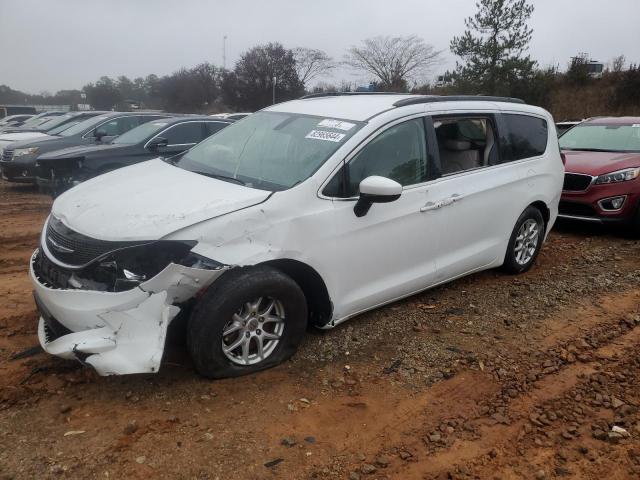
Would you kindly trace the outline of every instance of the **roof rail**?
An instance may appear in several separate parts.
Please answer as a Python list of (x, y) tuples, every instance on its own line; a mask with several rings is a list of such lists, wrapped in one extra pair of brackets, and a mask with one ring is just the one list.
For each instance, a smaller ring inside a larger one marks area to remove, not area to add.
[(365, 91), (363, 92), (327, 92), (315, 93), (302, 96), (300, 99), (307, 99), (327, 97), (338, 96), (349, 96), (372, 95), (406, 95), (408, 96), (413, 94), (402, 92), (371, 92)]
[(449, 96), (427, 95), (423, 95), (399, 100), (393, 103), (394, 107), (399, 107), (417, 104), (428, 103), (433, 103), (453, 101), (477, 101), (498, 102), (524, 104), (527, 102), (521, 99), (509, 97), (486, 96), (478, 95), (455, 95)]

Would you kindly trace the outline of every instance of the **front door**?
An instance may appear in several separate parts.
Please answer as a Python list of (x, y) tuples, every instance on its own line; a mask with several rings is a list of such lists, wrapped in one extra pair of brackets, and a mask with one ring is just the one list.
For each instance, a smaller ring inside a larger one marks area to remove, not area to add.
[[(430, 199), (438, 197), (435, 186), (430, 180), (429, 158), (423, 118), (419, 117), (390, 125), (361, 148), (338, 174), (344, 179), (343, 198), (334, 198), (336, 238), (335, 255), (333, 265), (340, 294), (334, 306), (334, 318), (342, 318), (426, 288), (435, 281), (436, 269), (435, 255), (437, 251), (439, 231), (429, 221), (423, 210)], [(393, 179), (404, 186), (400, 199), (390, 203), (374, 204), (365, 216), (357, 217), (354, 211), (359, 184), (364, 178), (377, 175)]]

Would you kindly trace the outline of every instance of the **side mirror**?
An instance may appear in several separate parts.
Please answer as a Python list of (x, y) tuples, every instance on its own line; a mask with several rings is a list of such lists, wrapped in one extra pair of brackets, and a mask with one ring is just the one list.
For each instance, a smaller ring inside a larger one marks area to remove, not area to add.
[(401, 196), (403, 188), (399, 183), (389, 178), (378, 176), (371, 176), (362, 180), (359, 187), (360, 195), (358, 200), (354, 208), (354, 212), (357, 217), (361, 217), (367, 214), (373, 203), (387, 203), (395, 201)]
[(159, 149), (159, 148), (168, 146), (168, 141), (166, 138), (162, 137), (156, 137), (149, 141), (147, 148), (154, 151)]

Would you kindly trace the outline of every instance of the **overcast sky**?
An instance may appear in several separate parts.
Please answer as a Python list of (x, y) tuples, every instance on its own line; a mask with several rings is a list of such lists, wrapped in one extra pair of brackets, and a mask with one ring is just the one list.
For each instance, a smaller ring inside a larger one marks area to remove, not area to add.
[[(335, 58), (341, 59), (346, 49), (365, 38), (378, 35), (417, 35), (444, 52), (445, 63), (437, 70), (444, 70), (455, 65), (455, 59), (448, 50), (450, 39), (464, 30), (464, 18), (475, 12), (475, 0), (109, 0), (101, 1), (79, 0), (0, 0), (0, 83), (31, 93), (81, 87), (103, 75), (137, 77), (153, 73), (163, 76), (183, 66), (189, 67), (205, 61), (222, 65), (223, 35), (227, 35), (226, 66), (231, 68), (243, 51), (257, 44), (278, 41), (289, 47), (303, 46), (322, 49)], [(533, 0), (536, 9), (531, 20), (534, 34), (530, 52), (543, 66), (557, 64), (564, 68), (571, 56), (585, 51), (593, 58), (605, 62), (622, 53), (631, 62), (640, 63), (640, 0)], [(366, 77), (341, 70), (332, 80), (365, 81)]]

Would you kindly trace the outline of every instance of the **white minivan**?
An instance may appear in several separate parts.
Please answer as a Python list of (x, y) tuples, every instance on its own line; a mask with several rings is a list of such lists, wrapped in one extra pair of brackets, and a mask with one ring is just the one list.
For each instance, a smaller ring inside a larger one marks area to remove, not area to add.
[(474, 272), (499, 266), (511, 274), (529, 270), (556, 218), (563, 181), (563, 167), (553, 119), (547, 111), (513, 99), (493, 97), (446, 97), (391, 94), (319, 94), (272, 106), (237, 122), (176, 158), (152, 160), (102, 175), (69, 190), (55, 201), (29, 269), (40, 314), (39, 339), (46, 352), (88, 364), (104, 375), (159, 371), (168, 325), (182, 309), (188, 315), (187, 341), (197, 371), (208, 377), (238, 376), (274, 366), (293, 355), (308, 325), (329, 329), (363, 312)]

